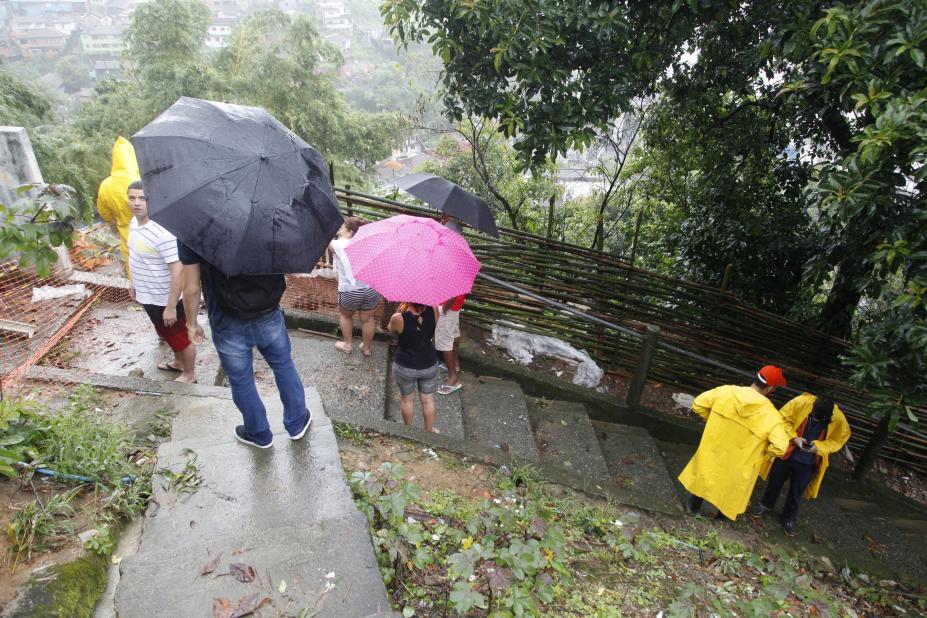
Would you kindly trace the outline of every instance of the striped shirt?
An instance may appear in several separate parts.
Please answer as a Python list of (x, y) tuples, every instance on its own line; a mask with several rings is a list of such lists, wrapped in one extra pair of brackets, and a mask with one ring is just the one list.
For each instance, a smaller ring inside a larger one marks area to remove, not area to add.
[(133, 218), (129, 226), (128, 244), (131, 274), (137, 302), (150, 305), (167, 306), (171, 279), (168, 264), (179, 260), (177, 250), (177, 238), (151, 219), (145, 225), (139, 225), (137, 219)]

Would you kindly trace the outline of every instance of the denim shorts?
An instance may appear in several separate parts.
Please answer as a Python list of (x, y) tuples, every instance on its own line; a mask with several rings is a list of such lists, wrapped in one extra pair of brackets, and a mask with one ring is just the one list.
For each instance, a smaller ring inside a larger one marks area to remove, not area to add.
[(422, 369), (413, 369), (402, 366), (393, 362), (393, 373), (398, 387), (402, 396), (408, 396), (418, 390), (420, 394), (433, 394), (437, 388), (438, 378), (438, 367), (437, 363), (428, 368)]

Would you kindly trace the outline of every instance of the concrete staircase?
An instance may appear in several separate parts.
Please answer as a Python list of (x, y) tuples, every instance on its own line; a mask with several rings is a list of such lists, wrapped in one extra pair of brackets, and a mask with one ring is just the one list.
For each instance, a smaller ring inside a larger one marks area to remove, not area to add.
[[(122, 560), (114, 607), (117, 616), (211, 616), (214, 599), (226, 598), (232, 606), (253, 593), (267, 599), (275, 610), (329, 617), (392, 615), (364, 517), (356, 508), (342, 471), (337, 443), (316, 388), (305, 391), (313, 419), (309, 432), (301, 441), (292, 442), (282, 427), (282, 406), (272, 393), (264, 393), (276, 445), (265, 451), (240, 446), (229, 429), (240, 423), (240, 414), (229, 399), (218, 397), (188, 397), (173, 426), (172, 439), (158, 449), (158, 468), (166, 471), (155, 476), (152, 501), (137, 554)], [(190, 494), (170, 484), (171, 473), (180, 473), (194, 460), (203, 483)], [(203, 574), (205, 566), (215, 560), (212, 573)]]
[[(644, 428), (593, 421), (582, 403), (527, 397), (517, 381), (463, 372), (463, 388), (448, 396), (436, 395), (437, 418), (436, 427), (441, 435), (441, 446), (448, 444), (460, 453), (468, 453), (480, 448), (500, 451), (519, 461), (536, 464), (549, 471), (562, 471), (570, 483), (586, 489), (616, 488), (624, 500), (633, 505), (670, 514), (680, 514), (681, 506), (657, 445)], [(350, 357), (337, 351), (332, 340), (304, 333), (291, 332), (294, 360), (305, 383), (317, 386), (332, 419), (377, 429), (402, 426), (398, 392), (391, 370), (391, 354), (387, 342), (374, 341), (372, 358), (364, 359), (357, 350)], [(273, 387), (273, 375), (257, 368), (258, 382)], [(421, 429), (423, 425), (420, 407), (416, 396), (414, 426)]]

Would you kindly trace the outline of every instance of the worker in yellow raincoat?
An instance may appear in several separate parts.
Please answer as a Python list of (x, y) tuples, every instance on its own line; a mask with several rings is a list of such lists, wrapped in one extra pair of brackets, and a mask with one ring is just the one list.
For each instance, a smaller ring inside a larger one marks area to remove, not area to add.
[(702, 393), (693, 402), (693, 410), (707, 421), (698, 449), (678, 478), (691, 495), (687, 505), (689, 512), (697, 513), (705, 499), (716, 506), (721, 514), (732, 520), (745, 511), (761, 467), (769, 458), (783, 455), (788, 447), (789, 437), (783, 419), (767, 396), (778, 387), (786, 385), (785, 377), (778, 367), (767, 365), (760, 370), (751, 386), (724, 385)]
[(851, 433), (846, 417), (830, 398), (804, 393), (785, 404), (780, 410), (792, 442), (783, 457), (765, 463), (759, 474), (768, 481), (763, 496), (749, 511), (751, 516), (759, 517), (768, 511), (772, 510), (786, 480), (790, 482), (782, 515), (783, 528), (788, 535), (795, 536), (797, 517), (802, 497), (810, 499), (816, 497), (828, 465), (829, 455), (839, 451), (849, 440)]
[(123, 261), (127, 276), (131, 277), (129, 268), (128, 249), (128, 228), (133, 216), (128, 204), (127, 189), (132, 182), (141, 179), (135, 153), (133, 146), (128, 140), (120, 136), (116, 141), (113, 148), (111, 175), (104, 179), (98, 190), (97, 207), (100, 216), (113, 227), (120, 237)]

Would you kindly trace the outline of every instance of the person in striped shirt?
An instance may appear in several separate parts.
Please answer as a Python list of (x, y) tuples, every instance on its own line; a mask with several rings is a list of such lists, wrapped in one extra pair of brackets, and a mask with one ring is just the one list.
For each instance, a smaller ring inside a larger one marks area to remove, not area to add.
[(135, 181), (128, 186), (128, 202), (134, 217), (129, 225), (128, 244), (131, 278), (130, 296), (142, 305), (158, 333), (171, 348), (174, 353), (174, 362), (162, 362), (158, 366), (160, 370), (181, 372), (175, 381), (187, 383), (195, 383), (196, 346), (191, 344), (182, 303), (180, 298), (183, 287), (181, 262), (179, 261), (176, 237), (148, 217), (147, 203), (141, 181)]

